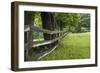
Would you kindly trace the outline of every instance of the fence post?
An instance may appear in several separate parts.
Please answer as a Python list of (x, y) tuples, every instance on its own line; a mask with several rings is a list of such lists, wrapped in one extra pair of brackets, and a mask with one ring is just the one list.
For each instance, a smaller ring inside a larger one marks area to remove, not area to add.
[(33, 37), (32, 34), (33, 36), (32, 31), (33, 33), (32, 27), (34, 24), (34, 12), (32, 11), (25, 11), (24, 14), (24, 22), (25, 24), (23, 25), (29, 25), (30, 31), (24, 33), (25, 38), (24, 36), (25, 40), (24, 38), (25, 41), (23, 42), (28, 43), (27, 47), (24, 48), (27, 48), (29, 49), (27, 49), (26, 49), (25, 54), (25, 60), (28, 60), (29, 56), (29, 52), (28, 54), (29, 50), (30, 47), (31, 49), (32, 47), (33, 42), (32, 44), (33, 41)]

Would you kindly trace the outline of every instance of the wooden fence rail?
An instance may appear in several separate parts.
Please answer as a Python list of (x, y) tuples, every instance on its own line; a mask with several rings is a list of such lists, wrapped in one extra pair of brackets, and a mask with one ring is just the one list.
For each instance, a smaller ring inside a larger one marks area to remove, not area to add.
[[(52, 34), (63, 33), (67, 31), (52, 31), (45, 29), (40, 28), (35, 26), (32, 26), (32, 29), (37, 32), (41, 32), (49, 34)], [(30, 31), (30, 29), (29, 25), (25, 25), (24, 32)]]
[[(69, 33), (65, 33), (65, 34), (57, 38), (51, 40), (41, 41), (37, 42), (39, 41), (35, 42), (32, 42), (30, 43), (33, 43), (32, 46), (33, 47), (43, 46), (44, 45), (51, 44), (61, 39)], [(27, 43), (25, 45), (26, 48), (24, 49), (28, 49), (27, 46), (29, 46), (27, 45), (31, 42)]]
[[(46, 33), (47, 34), (54, 35), (52, 34), (58, 35), (53, 39), (41, 41), (33, 41), (33, 40), (26, 43), (25, 43), (24, 47), (26, 51), (27, 50), (32, 49), (28, 47), (30, 46), (34, 48), (36, 47), (43, 46), (50, 45), (60, 40), (68, 34), (68, 32), (66, 31), (53, 31), (45, 29), (40, 28), (35, 26), (31, 26), (31, 30), (29, 25), (25, 25), (24, 28), (24, 32), (28, 32), (32, 30), (32, 31)], [(58, 43), (57, 42), (54, 46), (49, 48), (48, 50), (38, 54), (37, 56), (33, 57), (33, 60), (36, 60), (41, 58), (45, 56), (51, 52), (57, 47)]]
[[(33, 43), (31, 45), (32, 47), (36, 47), (45, 45), (50, 44), (56, 42), (56, 41), (61, 39), (63, 37), (68, 34), (66, 31), (51, 31), (46, 29), (42, 29), (38, 27), (33, 26), (33, 28), (32, 26), (33, 30), (37, 32), (41, 32), (49, 34), (58, 34), (63, 36), (58, 36), (57, 38), (49, 40), (41, 41), (37, 42), (39, 41), (35, 42), (27, 42), (25, 45), (25, 50), (29, 48), (26, 47), (31, 43)], [(29, 26), (25, 26), (24, 30), (25, 32), (30, 30)]]

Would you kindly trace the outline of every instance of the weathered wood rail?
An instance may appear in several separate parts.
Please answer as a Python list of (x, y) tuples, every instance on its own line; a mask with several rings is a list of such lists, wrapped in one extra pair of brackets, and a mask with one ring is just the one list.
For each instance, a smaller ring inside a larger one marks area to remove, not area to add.
[[(40, 28), (35, 26), (32, 26), (32, 29), (37, 32), (41, 32), (49, 34), (52, 34), (63, 33), (67, 31), (52, 31), (45, 29)], [(26, 32), (30, 31), (30, 26), (29, 25), (25, 25), (24, 32)]]
[[(32, 47), (38, 47), (39, 46), (50, 44), (56, 42), (57, 40), (60, 40), (63, 37), (69, 33), (66, 33), (66, 31), (50, 31), (51, 30), (41, 29), (41, 28), (35, 27), (33, 26), (33, 30), (38, 32), (48, 33), (48, 34), (57, 34), (57, 33), (60, 33), (58, 34), (60, 36), (56, 38), (51, 40), (46, 40), (46, 41), (33, 42), (33, 41), (31, 43), (34, 43), (32, 44)], [(24, 30), (26, 32), (26, 31), (29, 31), (30, 29), (29, 26), (25, 26), (25, 30)], [(27, 47), (30, 42), (29, 42), (25, 44), (25, 47)], [(61, 37), (60, 35), (62, 35)], [(27, 49), (27, 48), (26, 49)]]
[[(66, 32), (68, 31), (53, 31), (45, 29), (40, 28), (38, 27), (32, 26), (31, 27), (33, 31), (40, 32), (52, 35), (55, 35), (53, 34), (57, 35), (57, 37), (53, 39), (41, 41), (36, 41), (38, 42), (34, 41), (31, 41), (26, 43), (24, 47), (25, 47), (25, 51), (26, 50), (32, 49), (28, 47), (30, 46), (34, 48), (35, 47), (43, 46), (50, 45), (60, 40), (69, 33)], [(50, 53), (57, 47), (58, 43), (55, 43), (57, 44), (52, 47), (49, 47), (49, 49), (43, 52), (38, 54), (34, 57), (33, 56), (32, 60), (36, 60), (40, 59)], [(29, 32), (31, 30), (30, 27), (30, 26), (26, 25), (25, 24), (24, 31), (25, 32)]]

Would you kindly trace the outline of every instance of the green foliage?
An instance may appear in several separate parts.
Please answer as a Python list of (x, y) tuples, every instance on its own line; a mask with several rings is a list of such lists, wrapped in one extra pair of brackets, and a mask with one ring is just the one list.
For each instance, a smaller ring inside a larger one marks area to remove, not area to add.
[(35, 12), (35, 17), (34, 22), (34, 26), (41, 27), (42, 29), (42, 22), (40, 12)]
[(78, 24), (76, 28), (76, 32), (89, 32), (90, 30), (90, 14), (80, 14), (81, 19), (80, 17), (80, 23)]
[[(56, 15), (56, 19), (57, 21), (59, 26), (63, 29), (63, 28), (67, 28), (65, 29), (71, 32), (76, 32), (75, 31), (75, 28), (76, 28), (78, 24), (79, 26), (80, 20), (80, 14), (76, 13), (57, 13)], [(61, 27), (61, 26), (62, 26), (63, 27)], [(73, 31), (73, 30), (74, 30), (74, 31)]]
[[(59, 28), (57, 29), (59, 30), (67, 30), (69, 32), (77, 33), (90, 31), (90, 14), (76, 13), (52, 13), (55, 17), (57, 25), (57, 27), (55, 29)], [(35, 12), (35, 16), (34, 25), (35, 26), (42, 28), (43, 24), (42, 25), (41, 13), (39, 12)], [(42, 38), (43, 38), (43, 33), (39, 33), (34, 31), (33, 35), (35, 39)]]
[(85, 33), (74, 33), (67, 35), (69, 36), (64, 37), (62, 41), (61, 40), (59, 45), (54, 51), (43, 58), (40, 60), (59, 60), (74, 59), (85, 59), (90, 57), (90, 33), (89, 32)]
[(79, 32), (88, 32), (88, 29), (84, 27), (81, 27), (81, 31)]
[[(63, 30), (63, 28), (67, 28), (65, 29), (68, 30), (70, 32), (86, 32), (87, 30), (90, 31), (90, 14), (74, 13), (56, 13), (56, 17), (57, 23), (61, 30)], [(83, 28), (87, 29), (83, 31)]]
[[(41, 17), (40, 12), (35, 12), (35, 13), (34, 26), (36, 26), (40, 28), (42, 28), (42, 21)], [(43, 33), (34, 31), (33, 34), (34, 41), (38, 41), (42, 41), (41, 38), (43, 39)], [(37, 39), (38, 39), (39, 40), (37, 40)]]
[(43, 37), (44, 37), (42, 32), (38, 32), (34, 31), (33, 34), (33, 39), (36, 41), (43, 41), (44, 40)]
[(80, 21), (81, 26), (89, 30), (88, 31), (90, 30), (90, 14), (81, 14), (81, 23)]

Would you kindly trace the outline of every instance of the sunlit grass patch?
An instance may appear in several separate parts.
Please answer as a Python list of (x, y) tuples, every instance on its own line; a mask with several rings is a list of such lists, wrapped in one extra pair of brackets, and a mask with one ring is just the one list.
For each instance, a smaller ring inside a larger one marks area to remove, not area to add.
[(54, 51), (43, 58), (40, 60), (58, 60), (73, 59), (85, 59), (90, 57), (90, 33), (88, 32), (86, 33), (72, 33), (62, 39), (62, 41), (60, 41), (59, 45), (56, 49), (55, 51), (54, 49)]
[(35, 39), (32, 41), (44, 41), (44, 38), (37, 38), (39, 39)]

